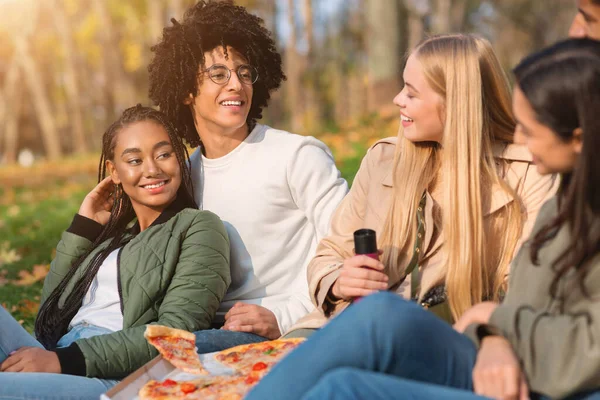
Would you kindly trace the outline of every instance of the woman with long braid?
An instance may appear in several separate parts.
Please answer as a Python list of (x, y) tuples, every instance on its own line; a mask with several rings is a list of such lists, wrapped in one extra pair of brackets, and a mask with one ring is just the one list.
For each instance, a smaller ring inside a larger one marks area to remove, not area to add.
[(157, 353), (143, 337), (146, 325), (154, 323), (191, 331), (208, 328), (230, 283), (229, 260), (229, 240), (222, 222), (211, 212), (198, 210), (194, 201), (187, 152), (175, 129), (160, 112), (140, 105), (128, 109), (105, 133), (99, 169), (99, 183), (85, 198), (71, 225), (63, 235), (43, 287), (41, 308), (35, 326), (36, 341), (4, 309), (0, 309), (0, 398), (60, 398), (71, 397), (95, 399), (122, 378), (153, 358)]

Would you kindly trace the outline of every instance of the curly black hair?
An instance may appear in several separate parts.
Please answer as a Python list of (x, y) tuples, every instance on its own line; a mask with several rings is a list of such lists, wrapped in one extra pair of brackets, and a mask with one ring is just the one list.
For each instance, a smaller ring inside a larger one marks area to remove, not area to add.
[(182, 102), (191, 94), (195, 97), (198, 93), (199, 78), (198, 73), (199, 66), (205, 66), (204, 53), (222, 45), (227, 58), (227, 46), (232, 47), (247, 59), (258, 71), (258, 81), (253, 84), (253, 95), (251, 107), (247, 119), (249, 130), (253, 129), (258, 119), (262, 118), (262, 109), (267, 106), (272, 92), (276, 90), (286, 78), (282, 69), (282, 60), (271, 34), (264, 26), (262, 19), (249, 13), (244, 7), (236, 6), (229, 2), (202, 0), (185, 12), (182, 23), (172, 18), (173, 26), (164, 27), (162, 40), (150, 48), (155, 54), (149, 66), (149, 96), (171, 120), (184, 140), (194, 148), (201, 144), (190, 107)]

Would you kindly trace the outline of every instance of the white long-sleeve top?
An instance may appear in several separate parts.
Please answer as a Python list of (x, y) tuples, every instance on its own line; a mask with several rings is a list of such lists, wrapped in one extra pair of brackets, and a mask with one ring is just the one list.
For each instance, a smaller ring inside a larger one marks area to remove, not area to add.
[(86, 323), (108, 329), (113, 332), (119, 331), (123, 329), (123, 315), (121, 311), (121, 302), (118, 287), (118, 254), (121, 249), (116, 249), (110, 253), (99, 268), (97, 273), (92, 283), (85, 296), (81, 307), (70, 323), (70, 327), (83, 323)]
[(314, 308), (309, 296), (306, 269), (320, 239), (328, 234), (331, 216), (348, 190), (347, 184), (336, 167), (330, 151), (326, 145), (313, 137), (301, 136), (257, 124), (245, 141), (227, 155), (217, 159), (207, 159), (198, 148), (191, 156), (192, 172), (195, 188), (195, 197), (201, 208), (215, 213), (223, 220), (231, 241), (231, 268), (232, 282), (217, 315), (217, 321), (222, 322), (225, 313), (237, 302), (261, 305), (274, 313), (282, 333)]

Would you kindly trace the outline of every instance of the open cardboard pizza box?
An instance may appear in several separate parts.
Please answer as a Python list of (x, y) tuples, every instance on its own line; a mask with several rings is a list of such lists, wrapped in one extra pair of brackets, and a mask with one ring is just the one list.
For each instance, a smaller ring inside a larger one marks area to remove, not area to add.
[[(193, 380), (199, 376), (186, 373), (176, 368), (160, 355), (155, 358), (128, 376), (110, 390), (100, 397), (101, 400), (137, 400), (139, 391), (148, 381), (153, 380), (161, 381), (168, 378), (175, 380)], [(216, 361), (214, 357), (216, 353), (200, 354), (200, 360), (207, 371), (212, 375), (230, 375), (234, 373), (233, 370)]]

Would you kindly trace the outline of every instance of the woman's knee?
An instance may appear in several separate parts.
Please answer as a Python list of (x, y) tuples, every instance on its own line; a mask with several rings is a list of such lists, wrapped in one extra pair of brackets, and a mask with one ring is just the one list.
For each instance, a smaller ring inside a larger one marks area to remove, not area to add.
[(391, 329), (395, 331), (399, 329), (411, 329), (423, 319), (424, 310), (414, 302), (405, 299), (396, 294), (388, 292), (382, 292), (365, 297), (353, 307), (356, 307), (357, 319), (366, 323), (370, 323), (376, 326), (380, 326), (386, 330)]

